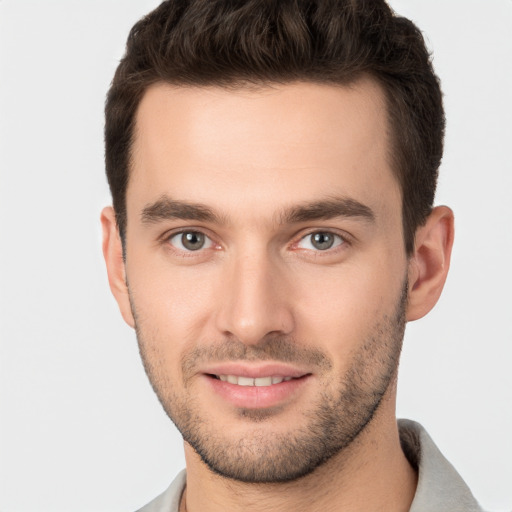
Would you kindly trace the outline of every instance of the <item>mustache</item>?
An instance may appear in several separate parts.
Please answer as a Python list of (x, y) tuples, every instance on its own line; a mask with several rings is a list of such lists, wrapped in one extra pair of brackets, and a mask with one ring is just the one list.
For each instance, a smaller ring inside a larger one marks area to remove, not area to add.
[(326, 372), (332, 368), (332, 362), (328, 356), (318, 349), (303, 344), (288, 336), (269, 335), (256, 344), (249, 345), (235, 338), (227, 338), (220, 342), (210, 343), (199, 346), (182, 356), (181, 363), (182, 370), (185, 377), (193, 375), (198, 367), (207, 363), (251, 361), (273, 361), (287, 363), (294, 363), (298, 365), (314, 368), (319, 372)]

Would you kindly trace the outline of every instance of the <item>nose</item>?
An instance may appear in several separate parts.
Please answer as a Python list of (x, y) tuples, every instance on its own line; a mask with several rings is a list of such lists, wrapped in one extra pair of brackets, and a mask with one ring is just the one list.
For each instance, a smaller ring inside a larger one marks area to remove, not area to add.
[(256, 344), (271, 334), (290, 334), (294, 328), (294, 322), (287, 280), (282, 268), (265, 255), (255, 256), (255, 255), (237, 257), (225, 270), (223, 284), (220, 293), (217, 314), (217, 328), (225, 336), (232, 336), (246, 344)]

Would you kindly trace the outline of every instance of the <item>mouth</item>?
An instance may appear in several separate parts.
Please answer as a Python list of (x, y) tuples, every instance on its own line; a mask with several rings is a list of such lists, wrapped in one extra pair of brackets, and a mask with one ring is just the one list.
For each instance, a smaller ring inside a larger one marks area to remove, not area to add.
[(231, 407), (249, 409), (267, 409), (292, 403), (301, 396), (308, 387), (308, 382), (312, 382), (313, 374), (297, 368), (293, 368), (278, 364), (270, 365), (254, 366), (239, 364), (219, 365), (218, 369), (211, 368), (202, 374), (205, 382), (213, 393), (212, 400), (220, 399), (222, 403)]
[(296, 378), (289, 376), (267, 376), (252, 378), (252, 377), (232, 375), (226, 375), (222, 374), (220, 375), (208, 375), (211, 377), (220, 380), (220, 381), (239, 386), (256, 387), (266, 387), (276, 385), (296, 379), (302, 378), (302, 376)]

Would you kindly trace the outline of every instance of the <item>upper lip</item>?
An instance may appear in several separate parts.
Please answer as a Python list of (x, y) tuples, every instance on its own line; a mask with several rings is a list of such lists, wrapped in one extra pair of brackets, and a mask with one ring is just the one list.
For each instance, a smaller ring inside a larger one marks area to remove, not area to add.
[(272, 376), (276, 376), (298, 378), (308, 374), (309, 372), (297, 367), (283, 363), (273, 362), (268, 362), (256, 364), (252, 364), (247, 362), (228, 362), (209, 365), (202, 370), (201, 373), (213, 375), (231, 375), (252, 378), (258, 378)]

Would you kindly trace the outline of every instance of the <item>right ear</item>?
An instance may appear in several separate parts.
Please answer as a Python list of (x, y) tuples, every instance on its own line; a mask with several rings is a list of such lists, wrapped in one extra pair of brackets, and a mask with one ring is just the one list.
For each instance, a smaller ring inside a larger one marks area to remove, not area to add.
[(105, 260), (110, 288), (118, 304), (121, 313), (127, 324), (134, 328), (135, 324), (131, 308), (126, 278), (125, 263), (123, 257), (123, 250), (114, 211), (112, 207), (105, 207), (101, 213), (101, 220), (103, 236), (103, 241), (102, 245), (104, 258)]

